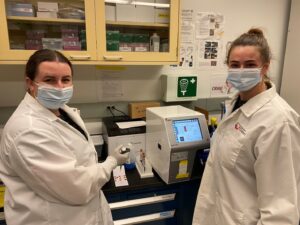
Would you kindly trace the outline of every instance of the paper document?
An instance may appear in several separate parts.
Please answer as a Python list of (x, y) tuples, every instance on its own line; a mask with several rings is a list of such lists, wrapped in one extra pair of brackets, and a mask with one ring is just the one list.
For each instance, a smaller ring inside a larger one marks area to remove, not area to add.
[(120, 129), (125, 129), (135, 127), (145, 126), (146, 124), (146, 122), (144, 121), (131, 121), (127, 122), (120, 122), (116, 123)]
[(116, 187), (123, 186), (127, 186), (129, 185), (128, 182), (125, 172), (125, 168), (124, 165), (122, 166), (118, 166), (113, 170), (113, 174), (115, 185)]

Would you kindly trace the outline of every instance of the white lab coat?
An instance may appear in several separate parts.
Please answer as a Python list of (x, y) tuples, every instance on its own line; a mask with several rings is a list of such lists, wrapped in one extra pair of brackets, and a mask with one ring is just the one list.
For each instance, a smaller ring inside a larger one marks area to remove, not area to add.
[(0, 177), (6, 186), (5, 197), (5, 216), (8, 225), (113, 225), (110, 208), (100, 188), (110, 179), (111, 172), (118, 162), (110, 156), (104, 163), (97, 163), (97, 155), (93, 144), (79, 115), (67, 106), (63, 108), (68, 114), (86, 133), (88, 140), (77, 130), (38, 103), (34, 98), (27, 93), (25, 97), (7, 123), (3, 131), (0, 148)]
[(194, 212), (193, 225), (299, 225), (300, 195), (300, 133), (299, 116), (276, 92), (274, 85), (269, 89), (252, 98), (245, 104), (238, 109), (232, 112), (235, 99), (228, 105), (226, 117), (219, 125), (213, 136), (211, 144), (211, 150), (201, 183)]

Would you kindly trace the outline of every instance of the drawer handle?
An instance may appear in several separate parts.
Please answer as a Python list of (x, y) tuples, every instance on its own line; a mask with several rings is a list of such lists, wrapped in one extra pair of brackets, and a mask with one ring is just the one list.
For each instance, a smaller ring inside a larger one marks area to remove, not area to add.
[(128, 225), (139, 224), (152, 221), (164, 220), (165, 219), (174, 217), (175, 211), (176, 210), (172, 210), (168, 211), (165, 211), (158, 213), (151, 214), (140, 216), (117, 220), (114, 221), (114, 225)]
[(109, 204), (111, 210), (126, 208), (137, 206), (152, 204), (163, 202), (171, 201), (175, 199), (175, 193), (171, 193), (173, 194), (160, 195), (160, 196), (141, 198), (132, 200), (123, 201), (112, 203)]
[(73, 60), (89, 60), (91, 57), (92, 56), (86, 55), (70, 55), (70, 58)]
[(121, 61), (123, 59), (122, 56), (103, 56), (104, 60), (111, 61)]

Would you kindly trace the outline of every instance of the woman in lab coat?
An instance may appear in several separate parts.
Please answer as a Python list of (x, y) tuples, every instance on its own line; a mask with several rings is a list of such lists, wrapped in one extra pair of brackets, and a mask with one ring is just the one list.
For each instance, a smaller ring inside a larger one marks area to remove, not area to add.
[(82, 120), (77, 111), (65, 105), (73, 95), (73, 75), (72, 66), (68, 59), (58, 52), (50, 50), (38, 50), (31, 56), (26, 66), (26, 75), (27, 93), (22, 101), (7, 123), (3, 131), (0, 148), (0, 177), (6, 186), (5, 197), (5, 215), (7, 225), (113, 225), (110, 208), (100, 188), (110, 179), (112, 170), (118, 165), (124, 164), (128, 157), (128, 153), (121, 154), (118, 148), (102, 163), (97, 163), (97, 153)]
[(276, 92), (274, 84), (270, 82), (266, 75), (269, 68), (271, 55), (267, 41), (260, 29), (252, 29), (243, 34), (232, 43), (227, 55), (228, 75), (227, 82), (240, 92), (226, 105), (226, 114), (212, 137), (210, 154), (205, 169), (198, 194), (193, 221), (193, 225), (299, 225), (300, 196), (300, 133), (299, 116)]

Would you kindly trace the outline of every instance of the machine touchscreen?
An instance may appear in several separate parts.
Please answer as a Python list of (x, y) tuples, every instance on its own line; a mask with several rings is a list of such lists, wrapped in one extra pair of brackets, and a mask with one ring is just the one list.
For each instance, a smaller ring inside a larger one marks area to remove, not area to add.
[(182, 143), (199, 141), (203, 140), (203, 138), (199, 122), (197, 118), (194, 119), (176, 120), (175, 119), (172, 123), (173, 131), (177, 143)]

